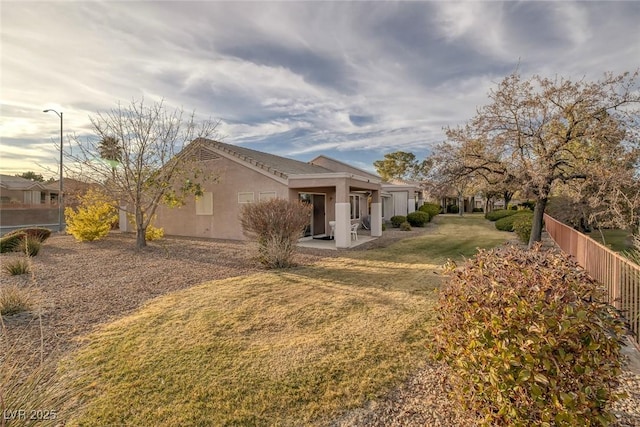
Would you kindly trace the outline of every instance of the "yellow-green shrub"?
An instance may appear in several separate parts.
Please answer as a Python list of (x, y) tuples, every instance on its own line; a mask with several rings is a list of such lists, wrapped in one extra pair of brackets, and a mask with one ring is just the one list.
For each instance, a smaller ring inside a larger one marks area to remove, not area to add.
[(528, 243), (530, 238), (532, 228), (533, 220), (533, 215), (516, 215), (513, 224), (513, 230), (518, 236), (520, 240), (524, 243)]
[(114, 201), (110, 200), (106, 195), (97, 190), (89, 189), (86, 194), (80, 197), (81, 202), (76, 210), (70, 207), (65, 209), (65, 213), (66, 229), (67, 233), (73, 235), (76, 240), (81, 241), (92, 241), (101, 239), (107, 236), (111, 229), (111, 225), (118, 217)]
[(529, 210), (519, 210), (517, 211), (510, 211), (515, 213), (514, 214), (499, 219), (495, 221), (495, 225), (496, 229), (503, 231), (507, 231), (512, 232), (514, 231), (513, 225), (515, 220), (522, 216), (533, 216), (533, 212)]
[(441, 210), (441, 206), (439, 204), (431, 203), (426, 203), (419, 207), (419, 211), (425, 212), (429, 214), (429, 221), (439, 214)]
[(152, 241), (162, 239), (164, 236), (164, 229), (162, 228), (158, 228), (151, 225), (149, 225), (146, 230), (145, 235), (146, 240), (148, 241)]
[[(148, 241), (161, 240), (164, 236), (164, 229), (155, 227), (150, 223), (156, 220), (156, 216), (154, 215), (151, 220), (151, 221), (145, 230), (145, 239)], [(132, 214), (127, 214), (128, 221), (131, 223), (135, 223), (135, 216)], [(146, 221), (146, 214), (143, 218), (143, 221)]]
[(618, 397), (613, 391), (620, 368), (620, 341), (624, 330), (623, 325), (611, 307), (602, 302), (602, 292), (595, 282), (564, 255), (540, 251), (539, 247), (529, 251), (512, 247), (489, 251), (481, 251), (462, 268), (453, 271), (451, 280), (441, 291), (437, 311), (438, 323), (434, 331), (436, 354), (453, 368), (454, 396), (462, 406), (483, 418), (483, 425), (491, 426), (522, 425), (559, 425), (574, 426), (605, 425), (614, 418), (608, 411), (608, 404)]

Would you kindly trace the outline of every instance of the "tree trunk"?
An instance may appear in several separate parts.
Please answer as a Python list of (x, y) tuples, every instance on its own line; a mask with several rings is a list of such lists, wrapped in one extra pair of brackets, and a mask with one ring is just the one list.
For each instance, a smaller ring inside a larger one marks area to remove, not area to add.
[(504, 204), (504, 209), (508, 209), (508, 205), (512, 197), (512, 193), (508, 191), (505, 191), (503, 194), (504, 201), (505, 205)]
[(546, 197), (536, 199), (532, 223), (532, 228), (529, 242), (528, 247), (531, 248), (535, 242), (541, 241), (541, 237), (543, 225), (544, 213), (548, 200)]
[(464, 203), (464, 199), (462, 195), (460, 194), (459, 193), (458, 197), (459, 213), (458, 211), (459, 216), (463, 216), (464, 208), (465, 208)]
[(136, 209), (136, 248), (141, 249), (147, 246), (146, 241), (146, 227), (144, 227), (144, 215), (140, 209)]

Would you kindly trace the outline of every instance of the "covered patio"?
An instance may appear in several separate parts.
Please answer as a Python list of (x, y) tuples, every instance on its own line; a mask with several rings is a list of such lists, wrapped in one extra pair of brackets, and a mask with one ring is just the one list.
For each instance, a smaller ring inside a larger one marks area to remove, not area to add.
[[(363, 234), (363, 240), (352, 238), (352, 224), (361, 224), (366, 216), (370, 232), (367, 241), (382, 235), (382, 222), (381, 189), (380, 181), (365, 177), (343, 172), (312, 175), (290, 175), (288, 178), (289, 200), (303, 200), (313, 205), (313, 211), (308, 232), (308, 239), (302, 241), (302, 245), (307, 244), (317, 247), (350, 248), (357, 244), (365, 243)], [(317, 240), (312, 237), (328, 236), (332, 234), (334, 238), (330, 240)]]

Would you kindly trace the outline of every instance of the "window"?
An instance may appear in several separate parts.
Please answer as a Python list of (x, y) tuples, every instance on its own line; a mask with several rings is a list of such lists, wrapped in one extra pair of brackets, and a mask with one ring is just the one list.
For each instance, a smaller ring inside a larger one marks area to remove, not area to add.
[(238, 203), (253, 203), (254, 201), (254, 193), (252, 192), (239, 192), (238, 195)]
[(196, 215), (213, 215), (213, 192), (204, 192), (202, 196), (196, 199)]
[(357, 195), (351, 195), (350, 198), (351, 218), (352, 220), (356, 219), (360, 219), (360, 197)]
[(264, 201), (272, 199), (277, 197), (277, 196), (275, 191), (270, 191), (268, 192), (260, 192), (259, 195), (259, 201)]

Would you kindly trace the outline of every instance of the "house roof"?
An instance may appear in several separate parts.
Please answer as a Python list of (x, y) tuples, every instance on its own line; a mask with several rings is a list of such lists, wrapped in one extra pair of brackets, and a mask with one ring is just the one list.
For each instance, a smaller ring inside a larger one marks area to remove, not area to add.
[(269, 171), (275, 175), (286, 177), (290, 175), (307, 174), (321, 174), (334, 173), (334, 171), (327, 169), (323, 167), (300, 161), (241, 147), (212, 140), (202, 138), (196, 141), (204, 147), (210, 147), (222, 151), (248, 163), (253, 164)]
[(39, 189), (43, 189), (44, 187), (43, 183), (33, 181), (20, 177), (8, 175), (0, 174), (0, 186), (8, 190), (24, 190)]
[[(329, 157), (325, 155), (320, 155), (309, 162), (313, 164), (322, 162), (326, 164), (329, 163), (330, 165), (339, 166), (331, 169), (335, 172), (352, 172), (354, 171), (361, 175), (365, 177), (374, 179), (381, 180), (380, 176), (356, 167), (336, 159)], [(322, 161), (326, 159), (326, 163)]]

